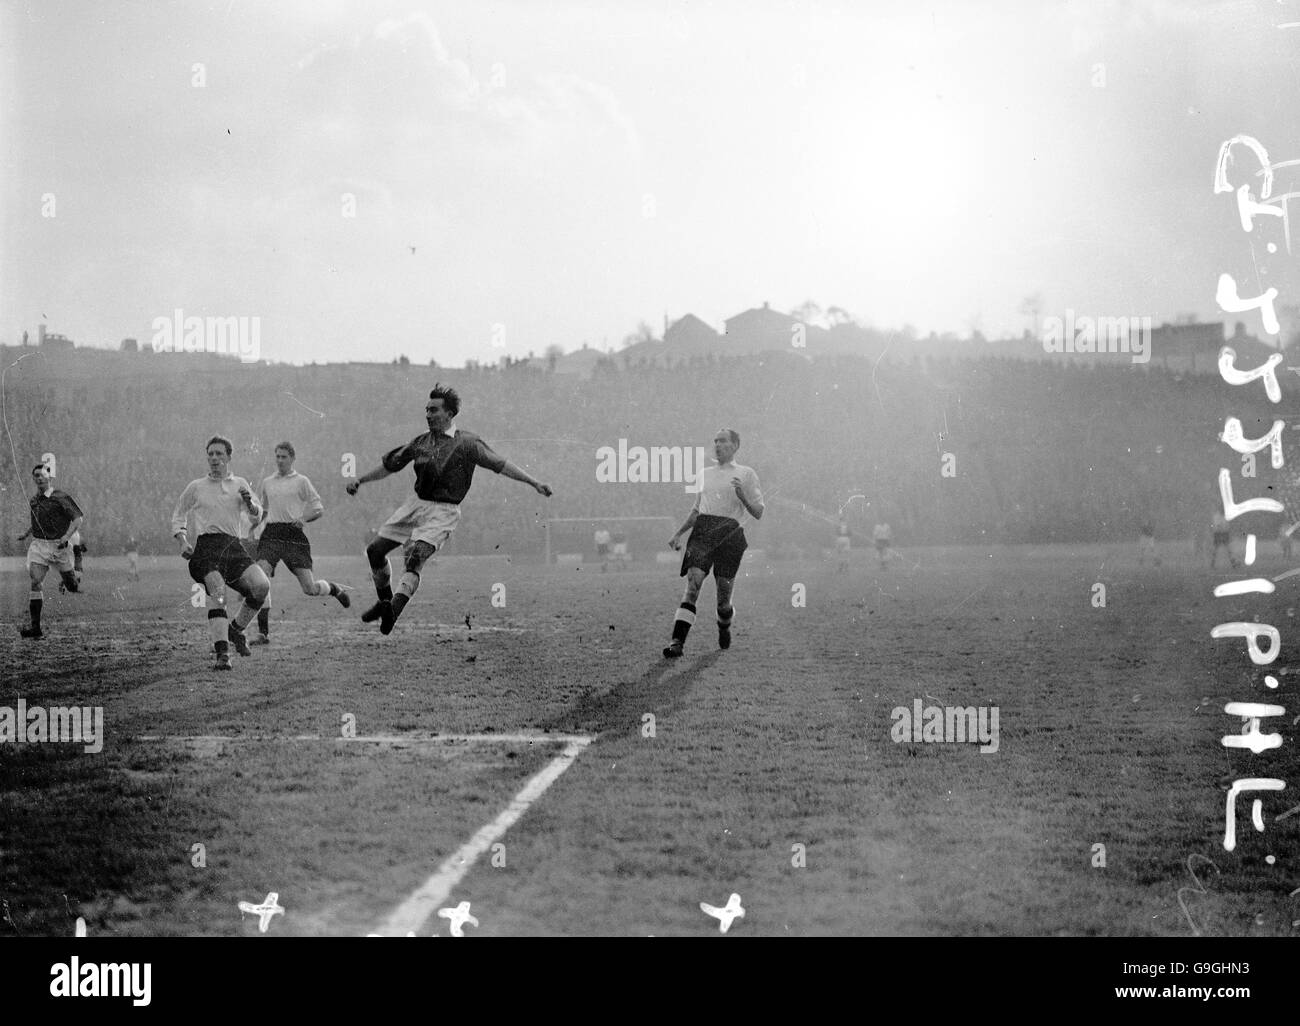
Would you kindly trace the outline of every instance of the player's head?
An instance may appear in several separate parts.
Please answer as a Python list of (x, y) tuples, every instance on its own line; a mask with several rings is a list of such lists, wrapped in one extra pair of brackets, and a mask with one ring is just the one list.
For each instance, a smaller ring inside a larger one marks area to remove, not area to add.
[(229, 464), (233, 449), (232, 441), (222, 436), (213, 436), (206, 445), (206, 452), (210, 473), (217, 476), (224, 476)]
[(446, 430), (459, 412), (460, 400), (456, 391), (450, 387), (435, 383), (426, 405), (426, 420), (431, 431), (436, 433)]
[(714, 439), (714, 449), (715, 457), (718, 463), (724, 464), (730, 461), (740, 446), (740, 436), (732, 429), (720, 429)]
[(292, 469), (296, 454), (294, 446), (287, 440), (276, 445), (274, 455), (278, 472), (282, 475), (287, 475)]
[(38, 488), (43, 492), (49, 483), (50, 479), (48, 468), (44, 463), (33, 466), (32, 475)]

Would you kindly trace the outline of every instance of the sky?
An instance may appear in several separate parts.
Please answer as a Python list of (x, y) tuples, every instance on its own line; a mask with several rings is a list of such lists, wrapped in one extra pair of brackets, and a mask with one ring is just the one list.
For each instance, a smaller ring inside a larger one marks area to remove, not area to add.
[(116, 3), (0, 0), (0, 342), (11, 345), (41, 322), (87, 346), (155, 337), (155, 317), (260, 317), (262, 357), (294, 363), (395, 359), (448, 366), (586, 345), (617, 348), (642, 320), (655, 330), (690, 311), (712, 324), (752, 306), (837, 305), (870, 326), (997, 336), (1031, 328), (1024, 301), (1036, 295), (1039, 314), (1242, 320), (1259, 334), (1258, 318), (1218, 310), (1214, 284), (1222, 271), (1286, 288), (1292, 256), (1234, 240), (1235, 204), (1211, 188), (1219, 144), (1238, 133), (1256, 134), (1275, 162), (1300, 157), (1300, 2), (877, 2), (443, 2), (315, 0)]

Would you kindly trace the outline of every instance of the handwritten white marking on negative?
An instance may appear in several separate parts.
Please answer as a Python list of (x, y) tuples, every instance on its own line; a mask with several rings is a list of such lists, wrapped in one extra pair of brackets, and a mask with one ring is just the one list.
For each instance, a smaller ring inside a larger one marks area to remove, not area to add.
[(745, 911), (741, 904), (741, 899), (739, 893), (731, 893), (726, 906), (719, 908), (701, 901), (699, 908), (706, 914), (718, 918), (720, 932), (725, 934), (729, 929), (734, 919), (745, 917)]

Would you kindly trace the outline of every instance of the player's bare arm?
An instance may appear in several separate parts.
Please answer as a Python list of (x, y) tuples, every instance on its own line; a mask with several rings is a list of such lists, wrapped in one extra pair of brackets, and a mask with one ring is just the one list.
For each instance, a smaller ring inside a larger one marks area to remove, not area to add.
[(756, 520), (760, 520), (766, 507), (761, 503), (755, 504), (751, 503), (745, 491), (743, 483), (739, 477), (732, 477), (731, 482), (738, 498), (744, 506), (747, 512)]
[(549, 497), (554, 493), (549, 485), (540, 482), (507, 459), (501, 471), (502, 475), (529, 485), (544, 496)]
[(672, 537), (669, 542), (669, 547), (675, 551), (680, 550), (681, 547), (680, 538), (692, 530), (698, 518), (698, 509), (692, 509), (685, 522)]
[(84, 517), (77, 517), (71, 523), (68, 529), (59, 540), (58, 549), (66, 548), (69, 544), (71, 539), (81, 527)]
[(391, 472), (381, 466), (372, 470), (353, 481), (349, 482), (346, 488), (347, 493), (352, 496), (356, 495), (359, 488), (362, 484), (378, 481), (390, 476)]
[(241, 500), (254, 523), (258, 523), (262, 519), (263, 509), (246, 484), (241, 484), (238, 489)]
[(182, 493), (173, 512), (172, 524), (173, 528), (173, 536), (178, 542), (180, 547), (179, 553), (182, 558), (188, 560), (193, 553), (194, 549), (189, 540), (187, 530), (185, 525), (190, 512), (195, 504), (195, 492), (191, 484)]

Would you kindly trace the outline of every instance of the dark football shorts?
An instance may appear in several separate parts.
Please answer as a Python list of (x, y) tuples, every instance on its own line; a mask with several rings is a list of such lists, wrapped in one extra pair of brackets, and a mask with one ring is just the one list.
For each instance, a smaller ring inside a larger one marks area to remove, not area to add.
[(189, 572), (192, 579), (203, 584), (207, 575), (214, 571), (218, 571), (227, 585), (234, 587), (246, 571), (254, 562), (238, 538), (224, 533), (205, 533), (200, 536), (189, 561)]
[(598, 543), (596, 547), (597, 555), (602, 558), (608, 555), (609, 551), (609, 543)]
[(743, 529), (735, 519), (711, 515), (699, 515), (688, 540), (679, 576), (685, 576), (691, 567), (699, 568), (707, 574), (712, 570), (715, 577), (732, 578), (736, 576), (747, 542)]
[(271, 523), (266, 525), (260, 540), (258, 551), (258, 559), (264, 561), (270, 566), (273, 574), (279, 561), (283, 560), (287, 568), (292, 572), (300, 570), (312, 570), (313, 564), (309, 541), (303, 530), (289, 523)]
[(891, 543), (888, 539), (876, 539), (874, 543), (877, 551), (883, 551), (890, 547)]
[(1224, 531), (1215, 531), (1213, 534), (1213, 545), (1217, 547), (1221, 545), (1226, 546), (1230, 545), (1230, 532)]

